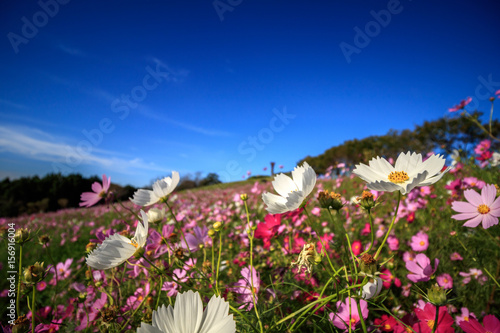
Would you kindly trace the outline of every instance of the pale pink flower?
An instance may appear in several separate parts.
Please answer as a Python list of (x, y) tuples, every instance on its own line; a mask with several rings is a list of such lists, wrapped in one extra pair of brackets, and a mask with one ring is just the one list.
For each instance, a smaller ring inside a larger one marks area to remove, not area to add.
[(96, 181), (92, 185), (92, 192), (82, 192), (81, 197), (80, 207), (90, 207), (94, 205), (103, 198), (107, 196), (110, 185), (110, 177), (108, 178), (103, 173), (102, 178), (102, 185)]
[(462, 226), (473, 227), (477, 227), (481, 222), (484, 229), (486, 229), (494, 225), (498, 224), (498, 219), (500, 216), (500, 197), (495, 200), (496, 194), (496, 189), (494, 185), (485, 185), (481, 191), (481, 195), (473, 190), (468, 190), (464, 191), (464, 195), (468, 202), (456, 201), (452, 203), (452, 209), (460, 213), (451, 217), (457, 220), (469, 220)]
[(457, 252), (455, 252), (450, 255), (450, 260), (455, 261), (463, 260), (463, 257)]
[(387, 240), (387, 244), (388, 244), (390, 250), (393, 251), (397, 251), (399, 248), (399, 241), (395, 236), (391, 235), (390, 235)]
[(479, 280), (479, 277), (483, 274), (481, 270), (473, 268), (472, 267), (469, 271), (469, 273), (461, 272), (460, 271), (459, 275), (464, 277), (463, 281), (463, 284), (468, 284), (471, 280), (472, 276), (473, 277), (477, 280)]
[(462, 307), (461, 310), (461, 315), (457, 315), (455, 319), (455, 322), (457, 326), (463, 321), (469, 321), (470, 318), (476, 318), (475, 314), (469, 311), (468, 308), (464, 307)]
[(449, 108), (449, 112), (455, 112), (459, 110), (464, 109), (466, 105), (468, 105), (472, 100), (472, 98), (470, 97), (466, 98), (468, 99), (463, 100), (457, 105), (451, 108)]
[[(346, 333), (348, 331), (348, 327), (354, 328), (356, 324), (360, 322), (360, 318), (357, 306), (356, 300), (352, 298), (347, 298), (345, 302), (339, 301), (336, 303), (337, 309), (337, 313), (329, 313), (330, 320), (334, 326), (340, 329), (345, 329)], [(367, 303), (364, 299), (359, 300), (360, 304), (361, 314), (365, 320), (368, 316), (368, 310)]]
[(410, 244), (413, 251), (426, 251), (429, 245), (428, 236), (425, 232), (419, 231), (416, 235), (412, 236), (411, 240), (411, 244)]
[(439, 285), (440, 286), (445, 289), (451, 289), (453, 286), (453, 280), (451, 276), (449, 274), (445, 273), (440, 275), (436, 278), (436, 279)]

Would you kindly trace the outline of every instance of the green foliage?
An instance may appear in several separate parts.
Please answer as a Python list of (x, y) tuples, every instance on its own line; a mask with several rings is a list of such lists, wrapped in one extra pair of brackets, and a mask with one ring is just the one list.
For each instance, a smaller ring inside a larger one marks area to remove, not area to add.
[[(361, 139), (346, 140), (343, 144), (330, 148), (320, 155), (314, 157), (308, 156), (301, 160), (298, 165), (305, 161), (314, 168), (316, 172), (320, 174), (324, 173), (328, 167), (340, 163), (352, 165), (367, 161), (374, 157), (379, 156), (396, 158), (399, 153), (408, 151), (421, 152), (428, 152), (432, 151), (450, 154), (453, 149), (460, 149), (469, 154), (474, 146), (480, 141), (489, 137), (478, 126), (469, 119), (464, 117), (444, 117), (434, 121), (427, 121), (411, 130), (407, 129), (401, 131), (391, 130), (385, 135), (379, 136), (372, 136)], [(500, 133), (500, 123), (495, 119), (492, 124), (492, 133)], [(470, 116), (478, 121), (483, 114), (475, 110)]]

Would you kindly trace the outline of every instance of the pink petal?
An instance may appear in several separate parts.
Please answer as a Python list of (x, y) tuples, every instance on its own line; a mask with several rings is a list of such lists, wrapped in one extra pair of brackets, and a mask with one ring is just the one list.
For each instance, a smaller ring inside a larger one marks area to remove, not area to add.
[(481, 192), (481, 196), (484, 204), (488, 206), (490, 206), (493, 202), (495, 200), (496, 194), (496, 189), (494, 185), (485, 185), (482, 190)]
[(469, 189), (471, 190), (468, 190), (464, 191), (464, 195), (468, 202), (477, 207), (478, 206), (482, 204), (483, 204), (482, 197), (476, 191)]
[(92, 191), (98, 194), (103, 190), (102, 185), (100, 183), (96, 182), (95, 181), (92, 185)]
[(458, 212), (463, 213), (477, 212), (477, 206), (475, 206), (467, 202), (456, 201), (452, 203), (452, 209)]
[(476, 208), (476, 211), (474, 212), (468, 213), (464, 213), (458, 214), (451, 216), (453, 219), (458, 220), (462, 220), (471, 219), (479, 215), (479, 213)]
[(489, 206), (491, 210), (495, 210), (499, 208), (500, 208), (500, 197), (499, 197), (490, 205)]
[(483, 219), (482, 224), (484, 229), (486, 229), (494, 225), (498, 224), (498, 218), (494, 217), (490, 214), (485, 214), (483, 217)]
[(500, 332), (500, 320), (498, 319), (493, 315), (488, 315), (484, 317), (483, 321), (483, 325), (485, 329), (494, 333), (497, 332), (497, 333)]
[(429, 265), (430, 265), (430, 260), (425, 254), (421, 253), (417, 255), (416, 254), (415, 261), (423, 268)]
[(481, 214), (478, 215), (478, 216), (466, 222), (463, 226), (470, 227), (476, 227), (480, 224), (483, 219), (483, 215)]
[(105, 174), (103, 174), (102, 179), (103, 189), (106, 193), (107, 192), (110, 186), (111, 181), (111, 177), (107, 178)]

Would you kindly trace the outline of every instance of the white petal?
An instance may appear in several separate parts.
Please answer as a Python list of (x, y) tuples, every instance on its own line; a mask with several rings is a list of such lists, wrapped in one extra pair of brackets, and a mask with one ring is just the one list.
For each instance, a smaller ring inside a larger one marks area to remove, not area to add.
[(158, 328), (163, 332), (168, 333), (172, 333), (176, 332), (174, 317), (173, 313), (173, 309), (169, 304), (168, 308), (163, 305), (156, 310), (158, 311), (153, 311), (152, 322), (154, 326)]
[(200, 298), (198, 292), (194, 293), (194, 292), (190, 290), (181, 294), (177, 294), (176, 300), (174, 308), (174, 314), (175, 324), (177, 329), (177, 333), (194, 333), (198, 332), (202, 320), (203, 314), (203, 305)]
[(280, 196), (266, 192), (262, 193), (262, 198), (267, 207), (266, 210), (271, 214), (280, 214), (288, 211), (286, 204), (288, 200)]
[(202, 327), (198, 333), (219, 333), (224, 326), (224, 330), (221, 332), (225, 332), (232, 327), (233, 329), (228, 332), (235, 332), (235, 323), (232, 316), (228, 316), (229, 307), (229, 303), (222, 298), (214, 295), (210, 300), (203, 314)]
[(139, 206), (148, 206), (158, 202), (159, 198), (161, 198), (155, 195), (153, 191), (142, 189), (138, 189), (134, 194), (133, 198), (129, 199), (135, 204)]
[[(303, 164), (304, 168), (304, 172), (302, 175), (302, 180), (300, 188), (304, 195), (305, 196), (307, 196), (311, 193), (315, 186), (317, 178), (316, 174), (313, 168), (308, 165), (306, 161)], [(293, 180), (297, 183), (295, 179)]]
[(141, 323), (141, 326), (137, 329), (137, 333), (164, 333), (164, 331), (145, 323)]
[(286, 175), (282, 173), (277, 175), (276, 175), (272, 183), (273, 186), (276, 192), (281, 195), (281, 196), (286, 198), (289, 194), (300, 189), (298, 187), (297, 185), (291, 178)]

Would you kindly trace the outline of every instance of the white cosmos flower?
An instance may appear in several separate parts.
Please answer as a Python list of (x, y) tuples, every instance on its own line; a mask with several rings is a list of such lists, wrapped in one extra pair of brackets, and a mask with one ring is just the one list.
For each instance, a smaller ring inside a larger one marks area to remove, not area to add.
[(157, 208), (153, 207), (154, 208), (150, 208), (147, 213), (146, 213), (148, 217), (148, 221), (151, 223), (156, 223), (164, 219), (165, 215), (165, 208), (164, 208), (161, 210)]
[(382, 279), (378, 277), (374, 277), (373, 281), (371, 280), (363, 286), (362, 293), (362, 298), (367, 300), (378, 295), (382, 289), (383, 283)]
[(372, 190), (393, 192), (394, 191), (400, 191), (403, 195), (409, 192), (414, 188), (418, 186), (425, 186), (433, 184), (439, 180), (449, 169), (449, 167), (441, 172), (446, 160), (440, 155), (431, 155), (428, 159), (423, 162), (421, 154), (407, 152), (399, 154), (394, 167), (386, 160), (380, 157), (376, 157), (369, 161), (369, 165), (362, 164), (356, 165), (353, 173), (357, 175), (368, 183), (367, 187)]
[(104, 270), (118, 266), (134, 255), (137, 250), (144, 247), (147, 239), (148, 231), (148, 221), (147, 214), (141, 210), (142, 219), (144, 224), (138, 222), (134, 237), (130, 239), (121, 235), (116, 233), (108, 237), (91, 252), (86, 259), (87, 264), (94, 269), (100, 269)]
[(267, 211), (271, 214), (279, 214), (294, 210), (300, 207), (300, 206), (313, 189), (316, 183), (316, 172), (309, 166), (307, 162), (304, 162), (302, 166), (297, 166), (292, 172), (292, 178), (282, 173), (275, 176), (274, 180), (272, 183), (275, 190), (279, 195), (277, 195), (266, 192), (262, 193), (262, 198), (267, 207)]
[(220, 297), (212, 296), (204, 312), (203, 305), (198, 292), (195, 293), (190, 290), (184, 293), (177, 293), (175, 307), (162, 305), (157, 311), (153, 311), (152, 318), (152, 325), (141, 323), (141, 326), (137, 329), (137, 333), (234, 333), (236, 330), (235, 322), (232, 314), (228, 316), (229, 307), (229, 303)]
[(172, 172), (172, 177), (166, 177), (160, 180), (158, 180), (152, 185), (153, 190), (140, 189), (135, 192), (133, 198), (129, 198), (133, 203), (139, 206), (148, 206), (156, 203), (162, 199), (166, 198), (176, 187), (180, 181), (179, 173), (175, 171)]

